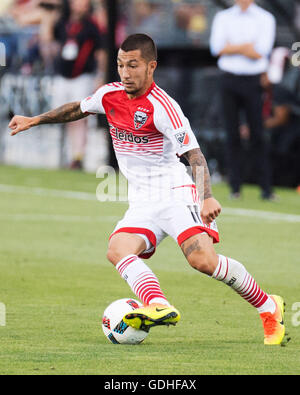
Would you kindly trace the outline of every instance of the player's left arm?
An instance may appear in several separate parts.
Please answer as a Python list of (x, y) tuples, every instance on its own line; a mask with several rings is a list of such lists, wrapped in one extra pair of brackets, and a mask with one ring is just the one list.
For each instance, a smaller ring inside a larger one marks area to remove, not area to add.
[(191, 167), (194, 180), (200, 197), (203, 196), (203, 205), (201, 215), (205, 223), (209, 224), (218, 217), (222, 209), (220, 204), (213, 196), (211, 184), (210, 173), (208, 167), (207, 162), (200, 148), (196, 148), (189, 151), (184, 154)]

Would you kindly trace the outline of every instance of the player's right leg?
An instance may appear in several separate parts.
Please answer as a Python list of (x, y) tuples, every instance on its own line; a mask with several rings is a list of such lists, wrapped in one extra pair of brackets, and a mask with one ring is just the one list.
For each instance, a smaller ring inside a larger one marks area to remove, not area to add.
[(263, 291), (241, 263), (231, 258), (216, 254), (213, 246), (213, 242), (209, 235), (203, 233), (192, 237), (186, 240), (181, 247), (190, 265), (197, 270), (208, 275), (217, 280), (222, 282), (230, 287), (240, 295), (245, 300), (258, 310), (263, 323), (265, 337), (264, 342), (267, 345), (278, 345), (282, 343), (285, 337), (284, 314), (284, 302), (281, 297), (273, 295), (269, 295)]
[(282, 298), (266, 294), (259, 286), (251, 275), (241, 263), (231, 258), (222, 256), (217, 254), (214, 248), (214, 244), (219, 240), (218, 230), (215, 221), (209, 227), (204, 224), (200, 215), (200, 208), (196, 203), (187, 205), (182, 204), (166, 207), (164, 217), (172, 220), (161, 225), (177, 241), (190, 265), (198, 271), (226, 284), (239, 294), (246, 301), (256, 308), (262, 319), (263, 323), (265, 338), (265, 344), (281, 344), (284, 338), (285, 332), (284, 321), (284, 311)]
[(148, 239), (141, 234), (126, 233), (121, 232), (113, 235), (110, 240), (107, 255), (108, 260), (115, 266), (121, 276), (128, 284), (137, 297), (142, 301), (145, 307), (136, 310), (132, 313), (127, 315), (123, 318), (124, 322), (137, 329), (142, 329), (148, 331), (151, 327), (161, 325), (176, 325), (180, 318), (180, 314), (175, 308), (170, 305), (161, 289), (158, 279), (150, 269), (139, 256), (151, 247)]

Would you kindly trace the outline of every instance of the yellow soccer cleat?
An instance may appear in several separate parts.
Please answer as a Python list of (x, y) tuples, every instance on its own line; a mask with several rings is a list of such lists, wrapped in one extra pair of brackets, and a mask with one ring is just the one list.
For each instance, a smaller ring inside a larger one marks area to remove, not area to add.
[(148, 333), (151, 327), (165, 325), (167, 326), (172, 325), (176, 325), (180, 319), (180, 315), (179, 311), (172, 306), (153, 304), (135, 310), (131, 313), (126, 314), (123, 319), (126, 324), (136, 329), (144, 330)]
[(268, 313), (263, 313), (260, 315), (263, 323), (264, 331), (264, 345), (281, 345), (284, 339), (285, 335), (284, 316), (285, 308), (285, 304), (283, 300), (280, 296), (271, 295), (272, 300), (276, 303), (276, 310), (274, 314)]

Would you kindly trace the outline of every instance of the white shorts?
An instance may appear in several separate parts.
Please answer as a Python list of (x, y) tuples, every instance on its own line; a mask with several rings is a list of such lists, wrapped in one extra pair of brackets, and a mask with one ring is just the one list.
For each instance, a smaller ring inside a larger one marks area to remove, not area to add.
[(53, 81), (52, 98), (52, 107), (56, 108), (68, 103), (80, 101), (87, 97), (95, 90), (94, 81), (95, 80), (94, 75), (90, 74), (84, 74), (76, 78), (70, 79), (59, 76), (55, 77)]
[(110, 238), (111, 239), (116, 233), (132, 233), (142, 235), (146, 242), (147, 248), (140, 256), (141, 258), (148, 259), (155, 253), (156, 247), (160, 244), (163, 239), (169, 235), (180, 245), (189, 238), (197, 234), (206, 233), (210, 235), (215, 243), (219, 243), (219, 235), (217, 225), (215, 221), (209, 225), (204, 224), (200, 215), (200, 205), (194, 201), (190, 203), (177, 201), (172, 205), (168, 202), (142, 207), (130, 207), (126, 213), (124, 218), (118, 223)]

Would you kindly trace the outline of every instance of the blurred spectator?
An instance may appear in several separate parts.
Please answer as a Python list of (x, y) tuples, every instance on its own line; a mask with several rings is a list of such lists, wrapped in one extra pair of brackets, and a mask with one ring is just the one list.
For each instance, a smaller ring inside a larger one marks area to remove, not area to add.
[[(273, 176), (273, 171), (271, 163), (272, 137), (273, 129), (284, 126), (288, 123), (290, 111), (289, 107), (281, 96), (281, 92), (285, 89), (279, 86), (271, 84), (267, 73), (263, 73), (261, 77), (261, 85), (263, 89), (263, 108), (262, 115), (264, 128), (262, 137), (264, 142), (265, 148), (264, 154), (265, 156), (265, 167), (264, 171), (266, 179), (269, 180), (269, 189), (272, 190)], [(240, 137), (242, 141), (242, 147), (247, 156), (251, 155), (251, 131), (249, 126), (245, 121), (240, 127)], [(251, 182), (256, 182), (256, 177), (253, 173), (252, 168), (252, 164), (247, 161), (243, 167), (244, 174), (246, 179)], [(248, 153), (249, 149), (249, 142), (250, 144), (250, 153)], [(272, 199), (276, 200), (274, 194)]]
[(53, 27), (61, 15), (68, 0), (19, 0), (14, 3), (10, 10), (11, 15), (21, 29), (30, 26), (38, 26), (38, 32), (32, 35), (27, 44), (27, 52), (23, 60), (23, 65), (21, 71), (22, 74), (31, 74), (34, 64), (38, 60), (43, 60), (44, 72), (48, 73), (52, 71), (52, 66), (53, 58), (57, 51), (57, 45), (53, 42), (52, 35)]
[[(271, 177), (277, 185), (284, 185), (292, 187), (299, 185), (300, 179), (300, 167), (299, 163), (300, 141), (300, 101), (298, 96), (300, 93), (299, 84), (300, 72), (298, 69), (298, 84), (294, 85), (293, 90), (290, 90), (286, 85), (283, 77), (287, 75), (290, 67), (290, 60), (287, 56), (287, 52), (280, 48), (285, 60), (278, 58), (278, 49), (274, 50), (276, 61), (276, 66), (280, 65), (280, 69), (274, 70), (274, 63), (269, 68), (268, 73), (264, 73), (261, 78), (261, 84), (264, 90), (263, 97), (263, 109), (264, 135), (267, 148), (268, 163), (272, 162), (272, 168), (267, 169)], [(250, 130), (247, 124), (243, 124), (240, 128), (240, 135), (246, 147), (250, 137)], [(251, 179), (251, 169), (246, 169), (247, 179)], [(272, 83), (271, 78), (277, 83)]]
[(53, 14), (62, 7), (62, 0), (24, 0), (22, 1), (16, 1), (11, 9), (11, 13), (20, 26), (39, 25), (45, 22), (46, 16), (49, 17), (53, 12)]
[(15, 0), (5, 0), (0, 2), (0, 39), (1, 43), (5, 45), (5, 63), (7, 67), (0, 67), (0, 79), (2, 76), (17, 58), (16, 54), (17, 54), (18, 41), (17, 36), (15, 33), (15, 24), (13, 20), (10, 16), (10, 11), (13, 4)]
[(298, 33), (298, 39), (300, 36), (300, 2), (299, 0), (295, 0), (294, 9), (294, 25)]
[(262, 84), (265, 90), (264, 109), (263, 113), (264, 125), (265, 129), (271, 131), (280, 127), (285, 126), (289, 123), (291, 116), (291, 106), (293, 102), (293, 95), (283, 86), (279, 84), (277, 85), (272, 85), (269, 80), (267, 75), (263, 75)]
[(265, 86), (269, 94), (265, 96), (264, 126), (271, 141), (271, 152), (274, 169), (274, 178), (278, 185), (287, 185), (293, 187), (299, 186), (300, 181), (300, 167), (299, 163), (300, 143), (300, 102), (298, 97), (300, 88), (299, 83), (293, 92), (286, 88), (283, 83), (272, 85), (265, 79)]
[[(55, 62), (55, 68), (58, 75), (54, 82), (54, 104), (56, 107), (64, 104), (68, 102), (79, 101), (91, 94), (94, 90), (105, 83), (106, 58), (104, 38), (92, 16), (91, 0), (70, 0), (70, 12), (62, 17), (56, 25), (53, 33), (55, 41), (59, 44), (60, 50)], [(76, 169), (82, 169), (87, 137), (87, 119), (83, 120), (67, 125), (68, 137), (71, 144), (72, 158), (71, 168)]]
[(272, 84), (277, 84), (281, 82), (283, 78), (286, 67), (286, 62), (289, 58), (290, 54), (290, 49), (283, 47), (278, 47), (273, 50), (271, 56), (267, 75), (269, 80)]
[(229, 179), (232, 198), (239, 198), (241, 193), (243, 163), (245, 159), (242, 155), (240, 132), (240, 114), (243, 109), (250, 129), (250, 140), (252, 156), (252, 163), (255, 167), (255, 174), (262, 191), (262, 198), (268, 200), (274, 199), (271, 186), (267, 148), (263, 133), (263, 123), (262, 114), (263, 108), (262, 97), (261, 74), (267, 71), (270, 55), (275, 41), (276, 23), (273, 15), (254, 4), (254, 0), (236, 0), (234, 6), (217, 14), (213, 22), (211, 38), (211, 50), (214, 55), (220, 57), (218, 64), (223, 73), (222, 82), (223, 107), (227, 136), (227, 148)]
[(94, 9), (93, 14), (94, 18), (97, 23), (100, 33), (105, 34), (107, 34), (108, 28), (108, 19), (107, 10), (105, 4), (105, 0), (95, 0), (97, 1), (93, 3)]
[(141, 32), (145, 33), (149, 35), (154, 39), (156, 43), (163, 43), (165, 38), (161, 36), (164, 29), (164, 24), (163, 15), (160, 5), (150, 0), (134, 0), (134, 11), (132, 23), (136, 32)]
[(208, 23), (206, 13), (206, 9), (203, 5), (199, 4), (193, 4), (183, 3), (178, 5), (175, 12), (176, 24), (178, 29), (185, 33), (187, 41), (196, 46), (203, 44), (202, 39), (203, 33), (208, 29)]
[(11, 6), (14, 2), (14, 0), (1, 0), (0, 7), (0, 17), (6, 14), (7, 14), (7, 13)]

